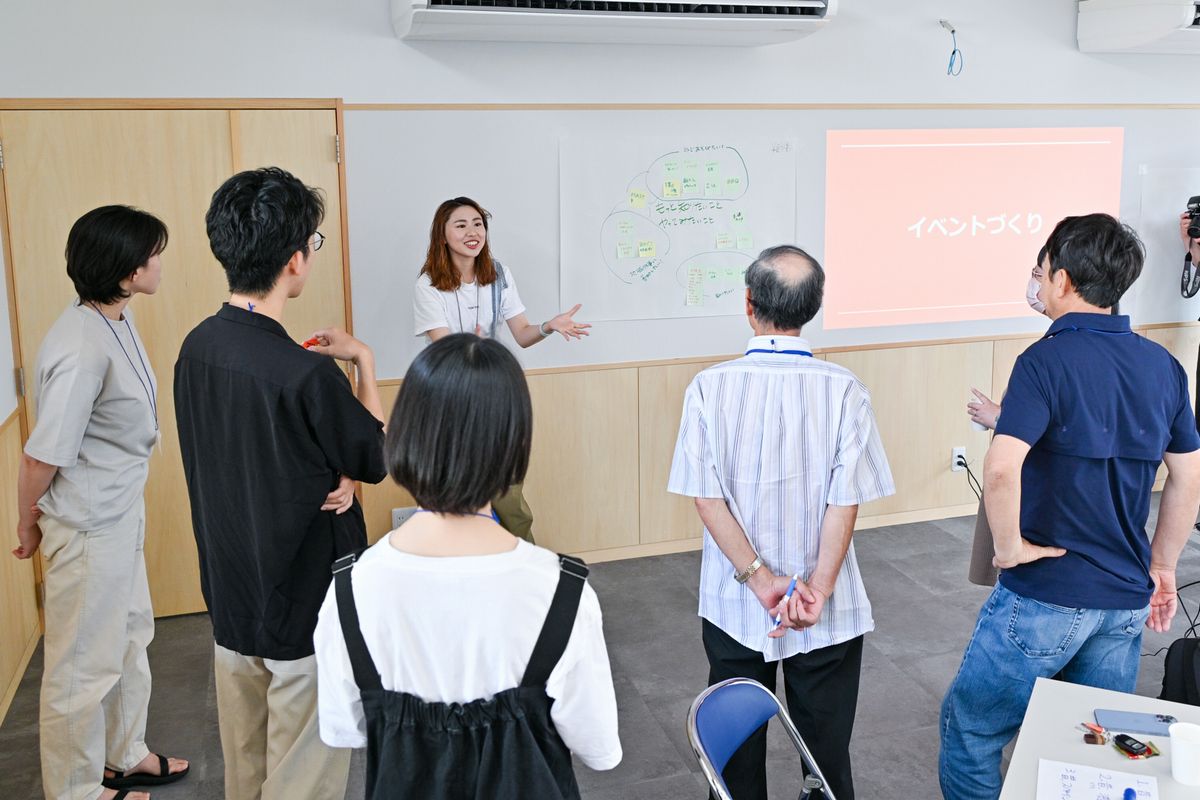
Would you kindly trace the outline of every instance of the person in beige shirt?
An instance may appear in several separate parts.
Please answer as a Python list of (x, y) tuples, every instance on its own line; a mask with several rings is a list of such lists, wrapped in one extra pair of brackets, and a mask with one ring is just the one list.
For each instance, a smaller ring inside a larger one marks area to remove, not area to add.
[(47, 800), (146, 800), (150, 795), (130, 788), (171, 783), (187, 775), (189, 762), (151, 753), (144, 740), (151, 683), (147, 652), (154, 628), (143, 550), (145, 531), (143, 495), (150, 454), (158, 438), (157, 382), (127, 305), (134, 294), (154, 295), (161, 279), (160, 255), (167, 244), (167, 228), (153, 215), (125, 206), (105, 206), (84, 214), (71, 228), (67, 245), (67, 271), (78, 293), (49, 331), (39, 349), (34, 387), (37, 420), (24, 449), (17, 485), (19, 510), (17, 558), (31, 558), (40, 547), (44, 556), (45, 623), (44, 666), (40, 704), (40, 740), (43, 790)]

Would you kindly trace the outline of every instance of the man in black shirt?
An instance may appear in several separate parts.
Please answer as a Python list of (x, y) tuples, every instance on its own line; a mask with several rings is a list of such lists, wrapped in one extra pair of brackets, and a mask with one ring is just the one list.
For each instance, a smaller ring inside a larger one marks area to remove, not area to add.
[[(214, 629), (217, 700), (228, 800), (344, 798), (350, 751), (327, 748), (319, 740), (313, 632), (335, 558), (366, 545), (365, 521), (353, 493), (354, 481), (380, 482), (385, 476), (382, 412), (371, 349), (341, 329), (316, 331), (317, 344), (308, 349), (290, 339), (280, 322), (288, 299), (299, 296), (324, 238), (317, 230), (325, 212), (320, 194), (281, 169), (270, 168), (236, 174), (215, 192), (206, 219), (211, 249), (227, 273), (231, 296), (216, 314), (200, 323), (184, 341), (175, 370), (176, 415), (200, 563), (201, 584)], [(358, 397), (333, 359), (353, 362), (358, 370)]]

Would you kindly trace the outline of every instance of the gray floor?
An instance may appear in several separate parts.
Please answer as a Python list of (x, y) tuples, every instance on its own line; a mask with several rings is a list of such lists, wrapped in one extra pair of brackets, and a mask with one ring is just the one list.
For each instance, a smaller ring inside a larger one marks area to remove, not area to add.
[[(875, 611), (876, 631), (867, 637), (853, 753), (859, 798), (939, 797), (934, 767), (938, 702), (955, 672), (978, 609), (988, 592), (965, 581), (973, 517), (868, 530), (855, 536), (859, 559)], [(624, 762), (610, 772), (598, 773), (579, 767), (578, 775), (586, 800), (702, 798), (704, 784), (684, 736), (684, 717), (692, 698), (705, 686), (707, 670), (695, 608), (700, 554), (691, 553), (595, 565), (592, 580), (601, 601), (619, 703)], [(222, 771), (211, 664), (211, 632), (206, 616), (161, 619), (150, 654), (155, 683), (147, 741), (159, 751), (192, 759), (192, 774), (183, 783), (155, 791), (154, 798), (222, 798)], [(38, 652), (0, 729), (0, 798), (33, 798), (41, 796), (37, 757), (37, 689), (42, 663)], [(772, 798), (795, 798), (798, 767), (786, 738), (774, 729), (768, 754)], [(1156, 696), (1162, 683), (1162, 656), (1144, 658), (1137, 692)], [(1178, 570), (1179, 582), (1200, 579), (1200, 540), (1193, 536)], [(1151, 653), (1179, 636), (1184, 626), (1181, 614), (1169, 635), (1146, 634), (1143, 650)], [(347, 798), (362, 798), (362, 753), (355, 760)], [(1195, 588), (1184, 596), (1200, 597)]]

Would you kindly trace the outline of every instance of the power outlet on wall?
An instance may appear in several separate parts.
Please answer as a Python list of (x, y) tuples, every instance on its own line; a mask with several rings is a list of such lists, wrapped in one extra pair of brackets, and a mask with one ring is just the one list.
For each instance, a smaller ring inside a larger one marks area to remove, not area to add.
[(966, 460), (966, 446), (952, 447), (951, 467), (950, 468), (952, 472), (964, 471), (965, 467), (960, 461), (960, 457), (964, 463)]

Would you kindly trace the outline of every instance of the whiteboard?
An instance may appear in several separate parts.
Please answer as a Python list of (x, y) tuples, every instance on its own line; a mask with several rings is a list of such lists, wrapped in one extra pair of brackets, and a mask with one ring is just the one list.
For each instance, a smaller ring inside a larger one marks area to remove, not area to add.
[[(400, 378), (425, 343), (412, 333), (412, 289), (426, 250), (433, 211), (441, 201), (465, 193), (493, 213), (490, 236), (493, 251), (514, 276), (531, 321), (539, 322), (564, 309), (560, 270), (564, 269), (560, 142), (576, 140), (624, 141), (742, 141), (763, 138), (795, 142), (794, 242), (821, 260), (830, 276), (855, 264), (824, 263), (825, 137), (828, 130), (926, 128), (1123, 127), (1124, 153), (1120, 207), (1122, 217), (1141, 232), (1149, 253), (1143, 276), (1122, 302), (1122, 311), (1133, 314), (1135, 323), (1186, 321), (1200, 317), (1200, 298), (1189, 301), (1177, 297), (1182, 252), (1177, 219), (1189, 196), (1200, 192), (1188, 170), (1200, 170), (1200, 109), (1162, 107), (1094, 109), (957, 109), (953, 108), (658, 110), (415, 110), (358, 108), (345, 111), (349, 237), (355, 333), (376, 349), (380, 378)], [(569, 344), (556, 337), (526, 350), (514, 349), (527, 369), (721, 355), (740, 352), (751, 332), (745, 317), (738, 315), (606, 320), (596, 317), (591, 338)], [(1045, 319), (1031, 311), (1010, 319), (825, 330), (820, 313), (803, 332), (817, 348), (950, 338), (1042, 333)], [(1159, 170), (1175, 176), (1177, 185), (1155, 188), (1156, 205), (1143, 208), (1143, 186)], [(876, 204), (890, 201), (865, 189), (863, 196), (864, 226)], [(583, 308), (576, 318), (586, 321), (599, 297), (578, 296)], [(1011, 286), (1013, 298), (1023, 298), (1025, 285)], [(930, 180), (953, 180), (953, 176), (934, 176)]]
[(795, 142), (787, 139), (733, 140), (712, 141), (681, 136), (673, 139), (629, 138), (617, 142), (596, 138), (564, 139), (559, 145), (561, 172), (559, 187), (561, 226), (560, 306), (567, 307), (587, 299), (590, 319), (599, 321), (738, 315), (744, 307), (744, 272), (757, 253), (755, 243), (791, 242), (795, 236)]
[[(7, 281), (3, 279), (5, 274), (4, 255), (5, 250), (2, 232), (0, 232), (0, 422), (8, 418), (17, 408), (17, 399), (15, 383), (13, 379), (15, 363), (13, 359), (12, 340), (12, 327), (10, 318), (7, 291)], [(28, 369), (26, 374), (31, 376), (33, 369)]]

